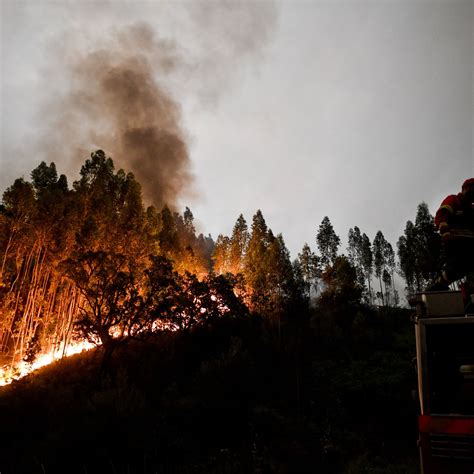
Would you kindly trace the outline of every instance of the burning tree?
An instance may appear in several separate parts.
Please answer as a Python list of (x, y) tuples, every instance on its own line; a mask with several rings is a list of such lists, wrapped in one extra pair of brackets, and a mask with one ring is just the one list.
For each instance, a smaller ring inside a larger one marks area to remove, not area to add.
[(85, 338), (94, 343), (100, 342), (104, 351), (104, 364), (106, 364), (117, 346), (134, 338), (145, 338), (153, 332), (157, 320), (165, 322), (169, 314), (176, 305), (175, 301), (178, 288), (177, 273), (173, 271), (171, 262), (164, 257), (151, 256), (149, 266), (143, 267), (135, 265), (133, 261), (122, 254), (101, 251), (93, 252), (89, 251), (73, 259), (64, 262), (64, 271), (77, 287), (82, 297), (75, 326), (78, 332)]
[(130, 267), (129, 263), (124, 255), (115, 253), (109, 253), (102, 251), (88, 251), (74, 259), (68, 259), (63, 265), (66, 274), (75, 284), (83, 298), (79, 306), (80, 316), (75, 324), (82, 334), (93, 342), (100, 340), (106, 352), (111, 348), (114, 342), (123, 338), (125, 334), (125, 323), (130, 316), (130, 309), (136, 306), (136, 300), (138, 296), (136, 288), (136, 277), (134, 269)]
[(167, 316), (168, 321), (177, 329), (189, 330), (193, 325), (207, 324), (227, 314), (234, 315), (243, 315), (248, 313), (247, 308), (234, 289), (238, 279), (230, 274), (224, 275), (210, 274), (200, 281), (197, 276), (188, 272), (184, 275), (177, 277), (176, 291), (171, 298), (173, 304), (168, 307)]

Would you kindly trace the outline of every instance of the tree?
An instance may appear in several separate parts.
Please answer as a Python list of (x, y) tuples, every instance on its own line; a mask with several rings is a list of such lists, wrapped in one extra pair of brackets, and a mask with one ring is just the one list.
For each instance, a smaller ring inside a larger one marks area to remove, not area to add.
[(75, 214), (70, 202), (66, 179), (63, 175), (58, 179), (54, 162), (49, 167), (43, 162), (31, 173), (33, 184), (29, 183), (22, 179), (15, 181), (14, 185), (6, 190), (3, 197), (4, 205), (1, 221), (4, 239), (0, 238), (0, 244), (3, 249), (0, 277), (0, 300), (3, 316), (0, 325), (0, 346), (6, 346), (13, 354), (13, 364), (22, 358), (27, 348), (31, 357), (33, 347), (38, 348), (41, 342), (40, 333), (47, 327), (50, 340), (56, 338), (58, 326), (50, 328), (54, 310), (54, 302), (62, 301), (58, 290), (60, 282), (54, 267), (67, 249), (69, 228), (78, 219), (64, 219), (71, 214)]
[(437, 272), (441, 266), (441, 239), (435, 228), (433, 215), (432, 217), (430, 213), (427, 204), (423, 202), (418, 205), (415, 222), (416, 240), (416, 245), (417, 267), (420, 274), (420, 278), (426, 286), (432, 279), (433, 274)]
[(190, 207), (186, 207), (184, 212), (183, 215), (184, 227), (186, 231), (191, 237), (195, 237), (195, 233), (194, 218), (193, 214), (189, 208)]
[(211, 274), (200, 280), (193, 274), (187, 272), (183, 275), (179, 275), (177, 281), (178, 285), (170, 297), (173, 301), (172, 307), (165, 313), (165, 318), (174, 329), (187, 330), (194, 326), (211, 323), (224, 315), (234, 316), (247, 314), (247, 309), (241, 298), (237, 296), (234, 290), (235, 281), (232, 275), (217, 275)]
[(373, 268), (373, 257), (372, 248), (370, 240), (365, 233), (362, 235), (361, 250), (361, 261), (367, 283), (368, 295), (368, 301), (370, 305), (372, 301), (371, 283)]
[(31, 176), (32, 182), (35, 189), (37, 193), (40, 193), (42, 190), (50, 188), (56, 184), (58, 180), (57, 172), (56, 167), (54, 163), (52, 163), (48, 166), (43, 160), (39, 166), (32, 171)]
[(242, 214), (240, 214), (234, 226), (231, 238), (230, 237), (229, 260), (230, 272), (234, 274), (241, 273), (244, 267), (243, 263), (247, 246), (249, 239), (248, 229), (247, 224)]
[(137, 265), (125, 255), (100, 251), (90, 251), (76, 255), (61, 264), (66, 275), (72, 280), (82, 296), (78, 318), (75, 322), (75, 329), (83, 337), (94, 343), (101, 343), (104, 355), (102, 368), (106, 369), (115, 348), (133, 338), (147, 338), (156, 327), (158, 321), (160, 329), (169, 325), (172, 314), (176, 320), (177, 297), (182, 291), (178, 274), (173, 270), (171, 261), (161, 256), (152, 256), (146, 268)]
[(385, 305), (385, 301), (384, 294), (382, 286), (382, 278), (383, 274), (386, 264), (386, 250), (387, 242), (384, 237), (382, 232), (378, 231), (374, 239), (373, 245), (374, 261), (375, 276), (379, 279), (380, 289), (379, 295), (383, 305)]
[[(374, 262), (375, 275), (379, 279), (380, 289), (378, 295), (383, 305), (390, 305), (392, 300), (392, 292), (393, 294), (393, 301), (397, 301), (397, 296), (394, 287), (395, 255), (392, 246), (385, 238), (382, 232), (378, 231), (373, 242)], [(382, 286), (382, 282), (384, 283), (384, 287)]]
[[(189, 272), (203, 276), (206, 272), (210, 270), (210, 254), (203, 237), (199, 240), (195, 235), (194, 217), (190, 209), (187, 206), (182, 216), (177, 212), (172, 212), (166, 205), (162, 211), (160, 217), (160, 229), (158, 236), (160, 251), (167, 258), (173, 261), (174, 268), (181, 274)], [(212, 238), (211, 245), (213, 246)]]
[(310, 247), (306, 242), (298, 256), (297, 263), (300, 270), (304, 286), (304, 294), (309, 300), (312, 288), (316, 293), (317, 291), (318, 279), (321, 273), (319, 260), (316, 254), (312, 252)]
[(251, 302), (254, 307), (261, 307), (264, 303), (263, 299), (266, 287), (266, 252), (270, 242), (273, 237), (271, 233), (268, 229), (262, 213), (259, 209), (253, 217), (250, 236), (244, 260), (244, 274), (246, 283), (249, 291)]
[(362, 288), (357, 281), (357, 273), (355, 268), (345, 255), (336, 257), (333, 265), (326, 267), (322, 274), (322, 279), (324, 283), (324, 288), (318, 300), (320, 308), (329, 312), (334, 318), (337, 325), (346, 333), (350, 330), (357, 308), (360, 304), (362, 295)]
[(408, 293), (413, 293), (416, 289), (418, 292), (421, 288), (421, 283), (417, 269), (416, 246), (416, 233), (414, 225), (412, 221), (407, 221), (404, 233), (404, 235), (400, 237), (397, 244), (400, 267), (400, 272), (405, 280)]
[(347, 256), (352, 266), (356, 266), (359, 261), (359, 250), (361, 246), (362, 237), (359, 229), (356, 225), (354, 228), (350, 228), (348, 232), (348, 245), (347, 250), (348, 254)]
[(216, 274), (223, 274), (229, 272), (229, 253), (230, 241), (228, 237), (221, 234), (220, 233), (215, 243), (214, 250), (212, 255), (213, 265), (213, 269)]
[(385, 303), (388, 307), (390, 304), (391, 296), (390, 292), (392, 284), (392, 277), (390, 273), (387, 269), (388, 268), (384, 268), (382, 274), (382, 280), (384, 283), (385, 295), (384, 293)]
[(391, 303), (391, 290), (392, 290), (395, 303), (396, 297), (394, 285), (394, 274), (396, 265), (395, 258), (395, 254), (392, 245), (386, 241), (384, 249), (384, 258), (385, 266), (383, 272), (382, 278), (384, 282), (385, 286), (386, 301), (389, 306)]
[(404, 233), (399, 239), (397, 245), (400, 264), (400, 272), (405, 280), (407, 290), (409, 293), (422, 291), (431, 280), (433, 275), (440, 270), (442, 264), (441, 237), (435, 232), (434, 219), (430, 214), (428, 207), (424, 202), (418, 205), (415, 223), (407, 221)]
[(64, 250), (70, 246), (73, 229), (76, 230), (76, 224), (79, 217), (73, 204), (69, 191), (66, 177), (62, 175), (58, 178), (55, 164), (51, 163), (48, 167), (44, 161), (39, 166), (32, 171), (31, 175), (33, 187), (35, 191), (36, 205), (36, 210), (34, 224), (36, 239), (40, 245), (48, 249), (50, 256), (57, 251)]
[(171, 260), (176, 260), (180, 250), (179, 240), (175, 218), (169, 208), (166, 205), (162, 210), (160, 216), (160, 221), (159, 244), (161, 253), (167, 258)]
[(188, 206), (184, 210), (183, 217), (176, 215), (178, 234), (180, 239), (181, 253), (180, 264), (181, 268), (181, 274), (185, 271), (196, 274), (202, 277), (210, 271), (212, 249), (209, 253), (209, 243), (213, 248), (213, 243), (212, 239), (207, 243), (201, 233), (200, 237), (196, 237), (196, 232), (194, 224), (194, 217)]
[(147, 271), (150, 264), (149, 256), (155, 248), (156, 239), (163, 236), (148, 237), (146, 233), (153, 219), (157, 217), (153, 210), (145, 212), (142, 202), (141, 188), (131, 173), (126, 174), (122, 169), (115, 173), (113, 161), (100, 150), (91, 154), (91, 159), (86, 161), (80, 172), (80, 180), (74, 183), (74, 197), (77, 209), (77, 232), (68, 255), (59, 266), (62, 272), (73, 284), (80, 294), (79, 316), (76, 325), (78, 332), (84, 336), (101, 342), (104, 348), (104, 359), (110, 356), (116, 344), (143, 329), (141, 317), (147, 314), (144, 305)]
[[(372, 261), (370, 242), (365, 234), (362, 235), (359, 228), (356, 225), (354, 228), (349, 229), (348, 236), (348, 258), (350, 262), (356, 269), (358, 282), (361, 287), (365, 287), (365, 281), (367, 281), (368, 300), (370, 303), (370, 277)], [(369, 278), (366, 277), (369, 273)]]
[(264, 302), (261, 306), (266, 313), (282, 313), (288, 309), (289, 305), (296, 298), (294, 275), (289, 253), (281, 234), (279, 234), (270, 242), (266, 255), (265, 263), (266, 271), (266, 288)]
[(201, 232), (197, 239), (196, 246), (202, 258), (205, 263), (206, 272), (210, 272), (212, 268), (212, 257), (215, 247), (215, 243), (211, 235), (204, 236)]
[(0, 241), (4, 250), (0, 274), (0, 278), (2, 277), (8, 257), (17, 240), (18, 246), (31, 236), (31, 226), (35, 211), (35, 203), (34, 190), (31, 184), (20, 178), (15, 181), (3, 194), (3, 210), (2, 215), (3, 231), (0, 237)]
[(83, 301), (80, 307), (80, 318), (76, 323), (76, 327), (84, 337), (94, 342), (100, 340), (106, 353), (111, 352), (114, 345), (114, 336), (116, 342), (124, 337), (124, 324), (128, 317), (126, 308), (132, 304), (132, 300), (137, 296), (135, 292), (137, 276), (131, 264), (124, 255), (102, 251), (89, 251), (80, 253), (65, 261), (62, 265), (66, 275), (73, 281), (83, 297)]
[(340, 238), (336, 234), (328, 217), (326, 215), (323, 219), (319, 227), (316, 238), (318, 248), (321, 255), (321, 264), (323, 268), (326, 268), (334, 263), (337, 257), (338, 248), (340, 245)]

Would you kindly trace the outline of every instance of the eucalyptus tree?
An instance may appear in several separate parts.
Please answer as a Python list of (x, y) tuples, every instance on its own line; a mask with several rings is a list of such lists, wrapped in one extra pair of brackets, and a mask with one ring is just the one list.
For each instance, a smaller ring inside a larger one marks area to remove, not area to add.
[(252, 222), (251, 231), (244, 260), (244, 273), (245, 279), (253, 305), (259, 307), (265, 304), (263, 300), (266, 286), (266, 254), (270, 241), (274, 239), (273, 234), (269, 230), (262, 213), (259, 209), (253, 217)]
[[(392, 245), (386, 240), (382, 232), (378, 231), (374, 239), (373, 246), (374, 264), (375, 276), (379, 279), (380, 291), (378, 294), (381, 300), (383, 305), (389, 305), (392, 301), (392, 295), (394, 303), (398, 299), (394, 285), (394, 275), (396, 266), (395, 255)], [(384, 283), (384, 287), (382, 286), (382, 282)]]
[(304, 293), (307, 298), (310, 298), (312, 289), (317, 293), (318, 281), (321, 275), (320, 261), (316, 254), (311, 249), (309, 245), (305, 243), (297, 258), (298, 265), (301, 272), (301, 276), (304, 283)]
[(357, 279), (358, 283), (364, 286), (365, 282), (365, 273), (363, 265), (363, 238), (361, 233), (359, 227), (355, 226), (354, 228), (349, 229), (348, 236), (348, 240), (347, 255), (350, 262), (356, 270), (357, 274)]
[(291, 303), (295, 298), (295, 283), (293, 269), (290, 258), (289, 252), (285, 244), (282, 234), (279, 234), (273, 238), (268, 247), (265, 260), (266, 278), (266, 290), (264, 293), (266, 296), (266, 303), (264, 306), (266, 312), (277, 312), (281, 313), (287, 311)]
[(427, 286), (432, 279), (432, 276), (442, 267), (442, 250), (441, 239), (435, 230), (434, 221), (425, 202), (418, 205), (415, 222), (407, 221), (403, 235), (399, 239), (397, 244), (400, 267), (400, 273), (406, 281), (406, 287), (408, 292), (421, 291)]
[(230, 241), (229, 237), (219, 234), (216, 240), (212, 256), (213, 266), (213, 271), (217, 274), (224, 274), (230, 272), (229, 257), (229, 253)]
[(230, 238), (229, 259), (230, 271), (234, 274), (242, 273), (244, 266), (244, 260), (249, 238), (248, 226), (242, 214), (240, 214), (235, 224)]
[(320, 225), (316, 237), (317, 244), (321, 257), (320, 257), (323, 270), (329, 266), (333, 265), (337, 257), (340, 244), (340, 239), (335, 232), (333, 227), (328, 217), (325, 215)]
[(373, 257), (372, 246), (369, 237), (364, 233), (362, 234), (361, 249), (361, 258), (362, 268), (364, 269), (365, 277), (367, 282), (368, 296), (368, 301), (370, 305), (372, 302), (372, 294), (371, 285), (373, 270)]
[(379, 279), (380, 291), (378, 294), (380, 298), (383, 306), (385, 303), (384, 293), (382, 285), (382, 278), (386, 264), (386, 248), (387, 242), (382, 232), (378, 231), (374, 239), (373, 244), (374, 265), (375, 277)]

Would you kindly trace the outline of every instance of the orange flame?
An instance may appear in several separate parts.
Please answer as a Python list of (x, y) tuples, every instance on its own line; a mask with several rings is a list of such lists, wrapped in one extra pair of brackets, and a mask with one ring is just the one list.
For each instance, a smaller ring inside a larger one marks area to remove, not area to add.
[(62, 345), (58, 348), (47, 353), (41, 354), (31, 363), (22, 361), (14, 367), (5, 366), (0, 369), (0, 387), (11, 383), (15, 380), (17, 380), (42, 367), (43, 367), (63, 358), (89, 350), (97, 346), (96, 344), (84, 340), (68, 344), (66, 348)]

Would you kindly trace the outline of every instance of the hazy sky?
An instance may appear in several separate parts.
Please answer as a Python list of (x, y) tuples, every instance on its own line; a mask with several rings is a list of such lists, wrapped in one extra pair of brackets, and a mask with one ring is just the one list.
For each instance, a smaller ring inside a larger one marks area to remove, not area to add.
[[(27, 176), (44, 156), (36, 144), (48, 142), (55, 132), (50, 128), (51, 109), (44, 115), (45, 106), (66, 92), (72, 79), (63, 61), (71, 51), (83, 50), (107, 40), (108, 35), (138, 21), (146, 21), (161, 39), (171, 45), (181, 61), (157, 79), (181, 109), (181, 123), (188, 142), (194, 188), (181, 197), (182, 206), (189, 204), (204, 233), (230, 233), (237, 216), (242, 212), (249, 222), (259, 207), (275, 233), (282, 232), (294, 258), (305, 241), (315, 248), (315, 235), (322, 218), (328, 214), (338, 234), (345, 239), (349, 228), (357, 225), (372, 238), (380, 228), (394, 246), (408, 219), (413, 219), (419, 202), (426, 201), (433, 212), (445, 194), (458, 192), (463, 179), (474, 176), (474, 80), (474, 1), (421, 1), (290, 1), (277, 3), (167, 2), (61, 2), (1, 0), (1, 130), (0, 189), (1, 193), (17, 176)], [(53, 158), (60, 170), (73, 178), (71, 161), (56, 151)], [(84, 158), (100, 143), (83, 143)]]

